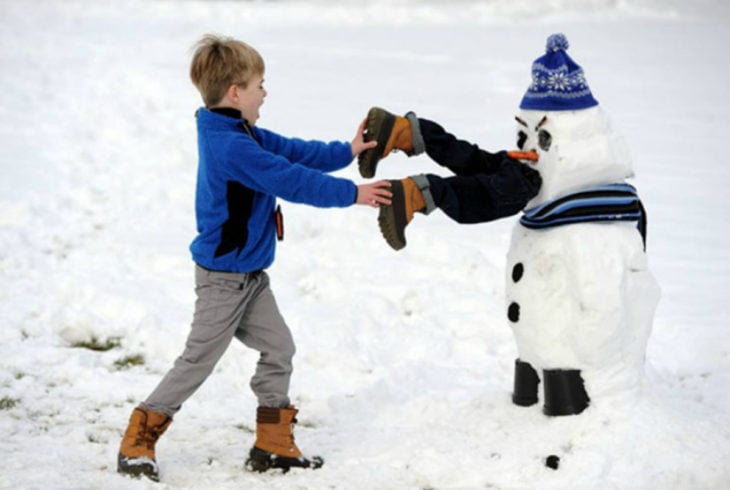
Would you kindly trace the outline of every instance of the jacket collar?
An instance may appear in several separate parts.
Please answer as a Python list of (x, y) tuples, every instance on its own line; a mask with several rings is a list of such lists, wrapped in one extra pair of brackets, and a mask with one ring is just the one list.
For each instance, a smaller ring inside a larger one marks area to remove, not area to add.
[(202, 107), (196, 111), (195, 115), (199, 126), (211, 128), (234, 128), (245, 133), (261, 145), (261, 143), (258, 136), (249, 124), (247, 120), (241, 117), (241, 112), (235, 109), (226, 107), (209, 109)]
[(242, 119), (242, 115), (241, 111), (233, 108), (227, 107), (218, 107), (209, 109), (213, 113), (224, 115), (229, 117), (238, 119)]
[(241, 112), (236, 109), (227, 107), (209, 109), (205, 107), (201, 107), (194, 113), (198, 122), (208, 126), (224, 126), (228, 127), (233, 126), (241, 129), (245, 128), (246, 132), (252, 132), (251, 127), (246, 119), (243, 119)]

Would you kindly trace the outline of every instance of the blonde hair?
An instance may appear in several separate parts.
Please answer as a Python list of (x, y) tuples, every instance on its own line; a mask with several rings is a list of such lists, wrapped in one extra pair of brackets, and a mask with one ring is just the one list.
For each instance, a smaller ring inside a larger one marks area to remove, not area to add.
[(254, 48), (243, 42), (227, 37), (210, 34), (205, 34), (194, 46), (194, 52), (190, 69), (191, 80), (200, 93), (206, 106), (214, 106), (220, 102), (231, 85), (238, 84), (245, 88), (253, 76), (264, 74), (265, 65), (262, 57)]

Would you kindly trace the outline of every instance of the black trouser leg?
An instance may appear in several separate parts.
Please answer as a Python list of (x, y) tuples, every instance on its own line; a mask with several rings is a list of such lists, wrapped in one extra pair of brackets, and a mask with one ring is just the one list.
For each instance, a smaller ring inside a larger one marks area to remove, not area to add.
[(519, 163), (505, 162), (499, 172), (492, 174), (481, 174), (469, 176), (442, 177), (430, 174), (427, 175), (434, 204), (456, 222), (466, 224), (486, 222), (515, 214), (522, 210), (526, 204), (537, 192), (527, 179), (519, 167)]
[(503, 158), (501, 154), (492, 154), (481, 149), (476, 145), (467, 141), (457, 139), (455, 136), (445, 131), (443, 127), (436, 123), (427, 119), (419, 118), (420, 131), (424, 141), (427, 153), (434, 162), (449, 169), (457, 175), (465, 176), (483, 173), (492, 173), (498, 169)]
[(522, 210), (527, 202), (536, 195), (539, 187), (527, 178), (522, 164), (506, 158), (502, 152), (495, 154), (484, 151), (474, 144), (457, 138), (444, 130), (442, 126), (430, 120), (419, 118), (420, 131), (424, 141), (427, 153), (432, 160), (456, 173), (454, 177), (427, 176), (435, 205), (456, 222), (465, 224), (486, 222), (515, 214)]

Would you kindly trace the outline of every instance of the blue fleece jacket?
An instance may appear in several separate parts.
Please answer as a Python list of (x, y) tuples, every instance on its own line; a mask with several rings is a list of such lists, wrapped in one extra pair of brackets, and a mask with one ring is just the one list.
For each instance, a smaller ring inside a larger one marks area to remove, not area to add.
[(353, 158), (350, 144), (345, 142), (328, 143), (287, 138), (270, 131), (256, 127), (250, 128), (243, 119), (201, 108), (197, 113), (199, 163), (196, 193), (197, 236), (190, 246), (194, 262), (208, 269), (229, 272), (249, 272), (266, 268), (272, 264), (275, 255), (276, 239), (275, 207), (277, 196), (288, 201), (322, 207), (346, 207), (355, 203), (357, 191), (355, 184), (349, 180), (330, 176), (325, 173), (344, 168)]

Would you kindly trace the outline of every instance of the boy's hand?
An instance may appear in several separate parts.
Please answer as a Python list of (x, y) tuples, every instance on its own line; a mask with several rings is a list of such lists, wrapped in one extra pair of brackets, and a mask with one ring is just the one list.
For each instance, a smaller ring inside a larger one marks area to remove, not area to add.
[(353, 159), (355, 157), (365, 150), (373, 148), (377, 146), (377, 141), (373, 140), (374, 141), (364, 142), (364, 133), (365, 127), (367, 120), (367, 116), (361, 123), (354, 138), (351, 143), (351, 147), (353, 155)]
[(382, 205), (390, 205), (391, 201), (392, 193), (388, 190), (391, 185), (389, 181), (385, 180), (381, 180), (373, 183), (358, 185), (357, 188), (357, 193), (356, 204), (361, 204), (370, 206), (376, 208)]

